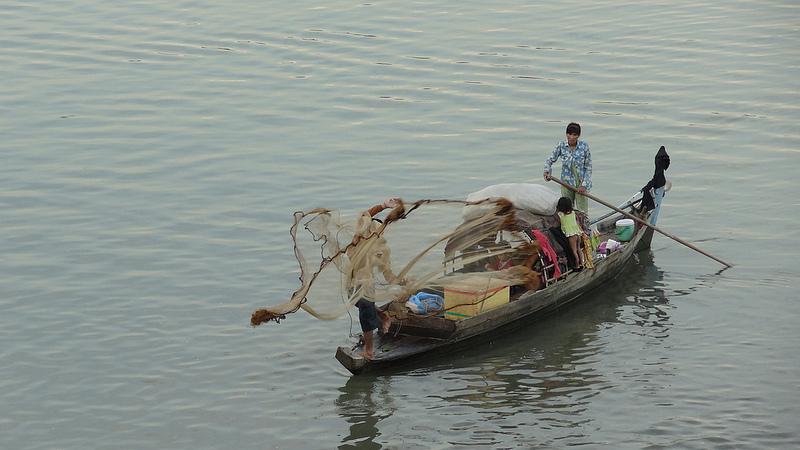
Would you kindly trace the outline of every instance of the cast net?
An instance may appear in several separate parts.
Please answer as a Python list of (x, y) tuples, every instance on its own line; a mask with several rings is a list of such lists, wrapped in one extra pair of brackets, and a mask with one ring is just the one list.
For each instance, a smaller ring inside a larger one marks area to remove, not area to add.
[[(526, 229), (543, 227), (554, 218), (547, 215), (540, 216), (516, 207), (508, 200), (495, 198), (472, 202), (452, 200), (423, 200), (407, 203), (400, 201), (380, 220), (370, 215), (374, 208), (349, 218), (334, 210), (318, 209), (296, 213), (290, 231), (300, 271), (300, 286), (286, 302), (255, 311), (250, 319), (253, 326), (270, 321), (278, 322), (301, 309), (321, 320), (332, 320), (344, 314), (360, 299), (381, 303), (392, 302), (392, 306), (403, 305), (410, 296), (425, 290), (441, 291), (446, 286), (456, 284), (468, 278), (473, 285), (476, 280), (485, 280), (487, 285), (523, 285), (533, 288), (540, 282), (540, 275), (531, 269), (533, 260), (538, 257), (538, 244), (529, 238)], [(392, 307), (395, 316), (404, 314), (404, 307)]]

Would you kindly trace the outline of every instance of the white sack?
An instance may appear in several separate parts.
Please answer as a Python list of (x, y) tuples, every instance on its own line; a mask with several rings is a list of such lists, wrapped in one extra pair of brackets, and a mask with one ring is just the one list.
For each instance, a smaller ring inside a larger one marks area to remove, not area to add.
[[(503, 183), (489, 186), (467, 196), (466, 201), (473, 202), (487, 199), (504, 198), (512, 202), (515, 207), (526, 210), (539, 215), (554, 215), (560, 194), (541, 184), (521, 183)], [(481, 206), (469, 205), (463, 209), (462, 214), (465, 221), (469, 220), (482, 214)]]

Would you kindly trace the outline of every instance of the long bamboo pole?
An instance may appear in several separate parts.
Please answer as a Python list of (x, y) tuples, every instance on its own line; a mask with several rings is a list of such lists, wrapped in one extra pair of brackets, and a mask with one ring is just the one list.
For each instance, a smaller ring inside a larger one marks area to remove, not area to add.
[(664, 235), (722, 264), (728, 267), (732, 267), (732, 265), (698, 248), (692, 244), (681, 239), (629, 213), (606, 202), (587, 192), (579, 193), (577, 188), (565, 183), (556, 177), (550, 176), (550, 180), (557, 182), (558, 184), (587, 197), (626, 216), (627, 217)]
[[(590, 222), (590, 226), (601, 221), (611, 216), (616, 212), (614, 211), (611, 212), (603, 215), (594, 219)], [(628, 202), (625, 204), (621, 206), (619, 206), (620, 209), (624, 209), (634, 205), (639, 202), (640, 202), (644, 199), (643, 198), (639, 198), (639, 199)]]

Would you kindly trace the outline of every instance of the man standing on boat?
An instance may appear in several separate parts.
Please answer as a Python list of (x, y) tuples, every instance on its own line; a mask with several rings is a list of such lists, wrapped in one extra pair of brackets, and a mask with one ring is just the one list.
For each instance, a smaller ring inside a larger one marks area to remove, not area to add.
[(383, 333), (388, 332), (391, 321), (390, 317), (378, 308), (373, 300), (368, 298), (375, 295), (375, 270), (381, 272), (386, 282), (393, 284), (400, 284), (404, 282), (391, 271), (390, 250), (380, 232), (383, 221), (373, 217), (385, 209), (394, 209), (402, 205), (402, 200), (396, 197), (392, 197), (379, 204), (373, 206), (362, 213), (356, 223), (356, 230), (352, 244), (346, 252), (351, 264), (350, 273), (347, 283), (351, 292), (359, 292), (362, 296), (355, 304), (359, 311), (359, 319), (364, 343), (363, 350), (363, 356), (371, 360), (374, 356), (374, 333), (380, 328)]
[(592, 160), (588, 142), (579, 139), (581, 132), (580, 124), (572, 122), (566, 127), (566, 140), (558, 143), (551, 155), (545, 162), (544, 171), (544, 179), (549, 182), (553, 163), (562, 158), (561, 180), (566, 183), (578, 189), (578, 194), (565, 187), (561, 186), (561, 195), (571, 199), (576, 209), (588, 214), (588, 198), (581, 194), (591, 190)]

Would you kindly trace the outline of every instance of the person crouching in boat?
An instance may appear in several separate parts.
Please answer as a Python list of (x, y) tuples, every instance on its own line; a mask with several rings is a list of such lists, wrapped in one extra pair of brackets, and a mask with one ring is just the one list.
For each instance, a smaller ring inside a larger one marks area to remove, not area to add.
[[(490, 271), (498, 271), (510, 268), (514, 265), (513, 261), (511, 257), (508, 253), (501, 253), (491, 258), (493, 259), (489, 262), (484, 265), (485, 270)], [(497, 245), (502, 248), (507, 248), (509, 243), (502, 241)]]
[(510, 268), (513, 266), (513, 262), (511, 258), (508, 254), (501, 254), (494, 257), (493, 261), (492, 261), (484, 266), (487, 271), (498, 271)]
[(378, 309), (374, 301), (367, 298), (374, 296), (375, 290), (374, 270), (376, 269), (382, 273), (387, 282), (395, 284), (401, 284), (401, 280), (391, 271), (390, 262), (390, 252), (385, 240), (381, 235), (383, 223), (374, 216), (384, 210), (390, 208), (396, 208), (402, 205), (402, 200), (398, 198), (390, 198), (385, 201), (370, 208), (362, 213), (356, 224), (356, 230), (352, 244), (346, 252), (352, 265), (348, 282), (351, 292), (358, 292), (361, 297), (355, 304), (359, 311), (359, 320), (363, 335), (364, 346), (362, 355), (368, 359), (374, 358), (374, 332), (380, 328), (385, 334), (389, 329), (392, 320), (386, 313)]
[(559, 217), (561, 230), (567, 238), (569, 243), (570, 249), (564, 251), (571, 251), (575, 259), (576, 265), (575, 269), (579, 271), (582, 270), (583, 264), (579, 247), (580, 238), (583, 233), (577, 223), (576, 215), (574, 211), (571, 199), (567, 197), (562, 197), (558, 200), (556, 209)]

